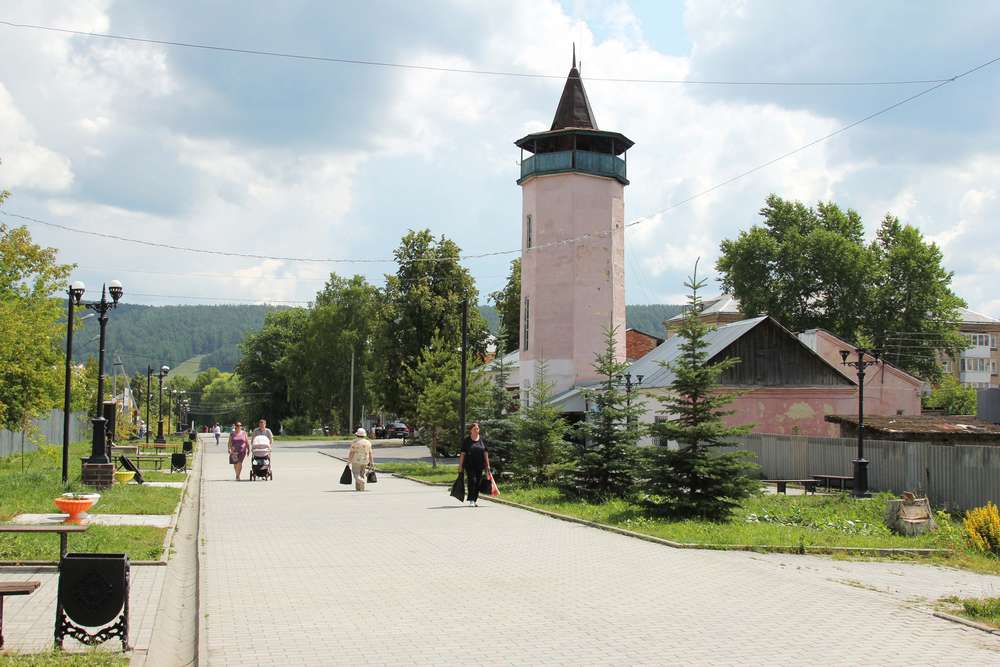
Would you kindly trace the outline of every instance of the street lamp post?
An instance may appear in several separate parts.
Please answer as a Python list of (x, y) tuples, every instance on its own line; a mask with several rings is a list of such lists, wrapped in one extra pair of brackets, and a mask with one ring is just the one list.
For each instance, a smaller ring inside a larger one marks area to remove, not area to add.
[(634, 387), (637, 388), (643, 383), (644, 375), (638, 374), (635, 377), (635, 382), (633, 386), (633, 377), (630, 373), (626, 373), (624, 376), (626, 391), (627, 427), (631, 428), (631, 414), (630, 416), (631, 396)]
[[(119, 281), (113, 279), (107, 287), (102, 286), (101, 301), (84, 304), (86, 308), (92, 310), (97, 314), (100, 328), (99, 343), (98, 378), (96, 416), (92, 421), (93, 426), (92, 451), (87, 463), (94, 464), (107, 464), (111, 462), (107, 455), (106, 442), (106, 421), (103, 415), (104, 363), (106, 328), (108, 320), (108, 312), (116, 307), (123, 293), (123, 287)], [(113, 301), (106, 300), (109, 292)]]
[(151, 386), (152, 367), (147, 364), (147, 390), (145, 404), (146, 411), (145, 430), (145, 443), (149, 444), (150, 420)]
[[(857, 457), (853, 462), (853, 476), (852, 495), (856, 498), (865, 498), (870, 497), (868, 490), (868, 462), (864, 457), (864, 396), (865, 368), (880, 364), (881, 350), (876, 349), (856, 348), (857, 361), (848, 361), (851, 354), (851, 350), (840, 350), (843, 365), (857, 368), (859, 400), (858, 407), (858, 433), (857, 438), (858, 444)], [(866, 355), (872, 356), (873, 360), (865, 360)]]
[(65, 382), (63, 428), (62, 472), (62, 481), (65, 485), (68, 480), (68, 460), (70, 431), (71, 409), (72, 355), (73, 333), (75, 306), (80, 305), (81, 299), (85, 291), (85, 284), (80, 281), (75, 281), (68, 287), (67, 335), (65, 369)]
[(163, 390), (163, 378), (167, 376), (170, 370), (168, 366), (164, 365), (159, 370), (157, 375), (158, 379), (159, 394), (158, 405), (158, 424), (157, 435), (154, 441), (157, 444), (165, 444), (166, 442), (163, 431), (163, 414), (162, 410)]

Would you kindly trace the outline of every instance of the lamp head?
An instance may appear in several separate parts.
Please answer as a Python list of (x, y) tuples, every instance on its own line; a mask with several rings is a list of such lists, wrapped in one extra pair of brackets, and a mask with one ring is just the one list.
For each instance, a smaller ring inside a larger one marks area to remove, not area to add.
[(872, 351), (872, 354), (874, 358), (876, 363), (878, 363), (881, 359), (882, 352), (880, 349), (876, 349)]
[(74, 301), (76, 305), (79, 305), (85, 290), (85, 286), (83, 282), (78, 280), (72, 283), (69, 288), (70, 297)]
[(637, 384), (641, 385), (643, 381), (644, 375), (639, 374), (636, 376), (637, 382)]
[(116, 280), (112, 280), (109, 284), (108, 290), (115, 304), (119, 301), (123, 294), (123, 287), (120, 281)]
[(163, 375), (167, 375), (169, 373), (170, 369), (168, 366), (164, 365), (165, 366), (162, 366), (160, 370)]
[(850, 353), (848, 350), (841, 350), (840, 353), (842, 359), (842, 363), (845, 365), (847, 364), (847, 360)]

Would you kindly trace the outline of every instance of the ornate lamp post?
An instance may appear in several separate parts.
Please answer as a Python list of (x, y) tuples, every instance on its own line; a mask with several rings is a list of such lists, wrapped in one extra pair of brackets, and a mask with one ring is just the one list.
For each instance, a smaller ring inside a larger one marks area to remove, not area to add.
[[(98, 377), (96, 416), (92, 421), (93, 426), (92, 447), (91, 455), (87, 462), (91, 464), (110, 464), (106, 447), (106, 421), (103, 415), (104, 363), (106, 328), (108, 320), (108, 312), (116, 307), (123, 294), (123, 287), (119, 281), (113, 280), (106, 287), (102, 285), (101, 301), (84, 304), (86, 308), (92, 310), (97, 314), (100, 327), (99, 344)], [(107, 299), (109, 292), (112, 299), (110, 303)]]
[(159, 386), (158, 415), (158, 424), (157, 435), (154, 441), (157, 444), (165, 444), (166, 442), (163, 431), (163, 414), (162, 410), (163, 390), (163, 378), (167, 376), (170, 370), (168, 366), (164, 365), (160, 369), (157, 375)]
[[(858, 415), (858, 446), (857, 457), (853, 462), (853, 488), (852, 495), (856, 498), (865, 498), (870, 497), (868, 490), (868, 461), (864, 459), (864, 390), (865, 368), (880, 364), (881, 350), (876, 349), (856, 348), (857, 361), (848, 361), (851, 354), (851, 350), (840, 350), (843, 365), (857, 368), (859, 400)], [(865, 359), (866, 354), (874, 359), (870, 361)]]
[[(638, 373), (635, 377), (635, 382), (633, 386), (633, 377), (630, 373), (626, 373), (623, 377), (624, 377), (626, 392), (626, 405), (627, 409), (630, 409), (631, 394), (634, 386), (636, 389), (643, 383), (644, 376)], [(631, 427), (631, 417), (627, 417), (629, 422), (626, 426)]]
[(68, 482), (68, 461), (71, 406), (72, 358), (73, 331), (75, 307), (79, 306), (86, 287), (82, 281), (74, 281), (67, 290), (68, 300), (65, 375), (64, 409), (63, 422), (62, 476), (63, 485)]
[(147, 365), (147, 382), (145, 402), (146, 413), (145, 426), (145, 443), (149, 444), (150, 420), (151, 387), (151, 379), (153, 370), (151, 366)]

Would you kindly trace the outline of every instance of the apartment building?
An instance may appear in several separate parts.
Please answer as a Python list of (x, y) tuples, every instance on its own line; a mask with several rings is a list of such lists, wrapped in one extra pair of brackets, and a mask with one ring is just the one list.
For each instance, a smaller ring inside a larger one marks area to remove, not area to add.
[(946, 359), (942, 361), (943, 371), (954, 376), (964, 385), (979, 389), (986, 388), (997, 388), (1000, 384), (998, 369), (1000, 365), (1000, 350), (998, 350), (998, 339), (1000, 339), (1000, 320), (968, 309), (961, 309), (960, 333), (968, 339), (969, 347), (963, 350), (958, 359)]

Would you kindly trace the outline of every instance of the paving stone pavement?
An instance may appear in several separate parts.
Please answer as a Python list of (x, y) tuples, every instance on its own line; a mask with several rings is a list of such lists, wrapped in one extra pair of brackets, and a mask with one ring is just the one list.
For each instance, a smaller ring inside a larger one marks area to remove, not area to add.
[(202, 504), (202, 663), (210, 665), (468, 665), (621, 665), (812, 663), (835, 665), (1000, 665), (1000, 638), (932, 617), (922, 600), (949, 594), (996, 595), (1000, 579), (926, 565), (835, 561), (825, 558), (674, 549), (491, 503), (473, 509), (457, 503), (441, 487), (429, 487), (384, 475), (363, 494), (337, 483), (344, 464), (307, 447), (280, 443), (273, 455), (274, 482), (235, 482), (224, 452), (206, 450)]

